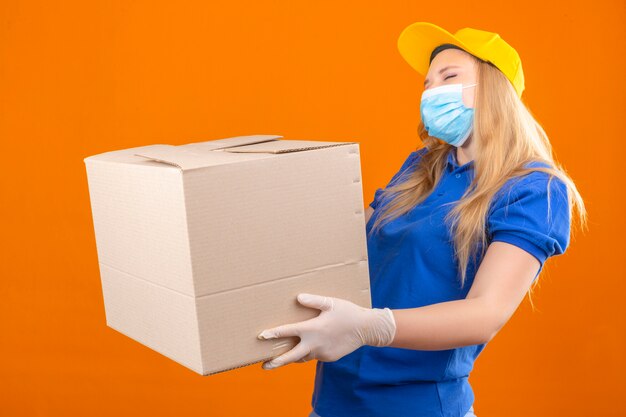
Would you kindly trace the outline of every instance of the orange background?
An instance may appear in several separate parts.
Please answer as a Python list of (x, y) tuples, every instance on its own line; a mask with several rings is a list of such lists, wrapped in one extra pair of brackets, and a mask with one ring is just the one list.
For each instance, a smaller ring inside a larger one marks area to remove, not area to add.
[(557, 156), (579, 187), (589, 211), (589, 232), (575, 234), (566, 255), (550, 259), (532, 299), (538, 310), (533, 312), (527, 297), (514, 316), (479, 357), (470, 378), (476, 396), (475, 409), (477, 416), (625, 416), (624, 387), (626, 341), (623, 167), (626, 13), (624, 1), (568, 2), (531, 1), (508, 8), (502, 1), (376, 2), (213, 1), (209, 2), (101, 1), (36, 2), (3, 0), (0, 4), (0, 135), (3, 155), (0, 197), (3, 223), (0, 319), (0, 416), (100, 416), (123, 415), (170, 416), (308, 416), (313, 385), (315, 361), (264, 372), (258, 364), (204, 378), (111, 329), (106, 324), (83, 158), (96, 153), (156, 143), (179, 144), (247, 134), (281, 134), (284, 138), (360, 142), (366, 205), (398, 168), (408, 153), (420, 145), (416, 132), (423, 79), (402, 60), (395, 46), (400, 31), (413, 21), (431, 21), (453, 32), (465, 26), (497, 32), (521, 53), (526, 77), (525, 101), (550, 136)]

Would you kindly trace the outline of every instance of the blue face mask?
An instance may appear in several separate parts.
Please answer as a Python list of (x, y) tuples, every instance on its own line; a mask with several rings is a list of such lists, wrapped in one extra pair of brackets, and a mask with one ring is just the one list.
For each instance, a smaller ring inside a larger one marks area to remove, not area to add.
[(474, 113), (474, 109), (466, 107), (462, 99), (462, 89), (475, 86), (478, 83), (465, 86), (459, 83), (439, 86), (424, 91), (421, 98), (420, 110), (422, 121), (430, 136), (436, 137), (456, 147), (460, 146), (466, 141), (470, 134), (472, 129)]

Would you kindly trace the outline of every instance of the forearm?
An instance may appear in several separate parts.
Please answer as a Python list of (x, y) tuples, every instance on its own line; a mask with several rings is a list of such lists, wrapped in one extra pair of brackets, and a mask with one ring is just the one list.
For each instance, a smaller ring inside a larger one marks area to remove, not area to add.
[(478, 344), (486, 343), (497, 330), (495, 315), (493, 309), (489, 308), (481, 299), (473, 298), (439, 303), (412, 309), (392, 309), (396, 324), (396, 332), (393, 342), (388, 346), (420, 350), (443, 350)]

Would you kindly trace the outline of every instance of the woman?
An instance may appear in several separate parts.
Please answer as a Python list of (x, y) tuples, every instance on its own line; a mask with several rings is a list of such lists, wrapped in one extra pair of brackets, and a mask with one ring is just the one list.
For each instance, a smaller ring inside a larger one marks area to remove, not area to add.
[(379, 188), (366, 213), (367, 238), (373, 309), (364, 308), (346, 300), (311, 294), (298, 294), (298, 301), (305, 306), (322, 310), (316, 318), (263, 331), (259, 338), (299, 336), (301, 342), (288, 352), (263, 364), (264, 370), (317, 358), (316, 378), (310, 417), (362, 417), (473, 416), (474, 395), (468, 380), (475, 359), (516, 310), (550, 256), (564, 253), (569, 244), (572, 213), (575, 207), (584, 226), (586, 219), (584, 204), (572, 180), (554, 160), (547, 135), (520, 100), (525, 82), (518, 53), (497, 34), (465, 27), (453, 35), (431, 23), (417, 22), (405, 28), (398, 41), (399, 50), (408, 63), (425, 77), (418, 134), (426, 146), (412, 152), (384, 190)]

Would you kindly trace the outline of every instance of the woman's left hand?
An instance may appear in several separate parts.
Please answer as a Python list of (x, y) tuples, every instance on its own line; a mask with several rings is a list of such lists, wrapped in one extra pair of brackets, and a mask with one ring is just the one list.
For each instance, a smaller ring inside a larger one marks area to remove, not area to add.
[(365, 308), (344, 299), (311, 294), (301, 293), (297, 298), (301, 305), (322, 310), (318, 316), (305, 321), (288, 324), (265, 330), (258, 335), (258, 339), (266, 339), (298, 336), (301, 340), (294, 348), (278, 357), (263, 363), (263, 369), (271, 369), (295, 362), (304, 362), (314, 359), (325, 362), (335, 361), (364, 345), (379, 346), (388, 346), (392, 342), (395, 335), (396, 327), (395, 321), (392, 311), (388, 308)]

